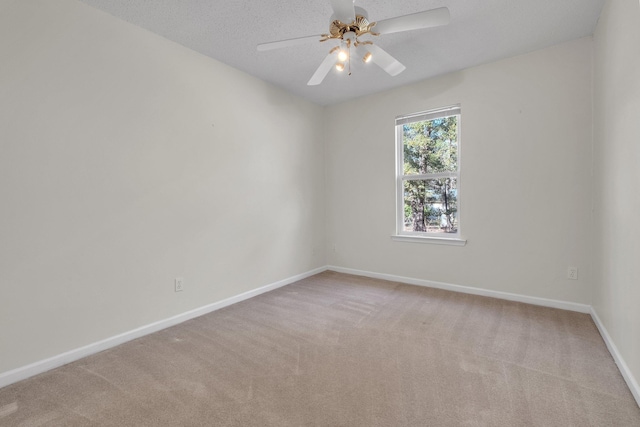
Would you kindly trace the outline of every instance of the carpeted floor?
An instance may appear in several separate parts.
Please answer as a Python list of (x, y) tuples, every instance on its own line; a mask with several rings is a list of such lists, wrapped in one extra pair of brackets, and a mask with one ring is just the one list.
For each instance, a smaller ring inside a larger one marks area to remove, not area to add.
[(501, 426), (640, 426), (640, 411), (589, 315), (330, 272), (324, 273), (98, 354), (0, 390), (0, 426)]

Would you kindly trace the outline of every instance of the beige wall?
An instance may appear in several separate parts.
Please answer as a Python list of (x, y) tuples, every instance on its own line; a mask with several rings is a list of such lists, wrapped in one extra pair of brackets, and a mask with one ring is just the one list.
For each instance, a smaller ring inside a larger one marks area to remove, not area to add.
[[(336, 266), (545, 298), (589, 304), (590, 300), (591, 186), (591, 83), (592, 39), (585, 38), (528, 54), (450, 74), (329, 108), (327, 112), (327, 231), (328, 263)], [(469, 239), (466, 246), (458, 247), (393, 241), (389, 238), (395, 231), (395, 207), (394, 118), (399, 115), (460, 103), (462, 108), (460, 224), (463, 238)], [(579, 281), (566, 280), (567, 266), (579, 267)]]
[[(324, 265), (324, 173), (320, 118), (322, 109), (231, 68), (72, 0), (5, 1), (0, 2), (0, 337), (0, 373), (316, 268)], [(174, 277), (185, 277), (185, 292), (174, 294)]]
[(638, 219), (640, 211), (640, 6), (636, 0), (610, 0), (605, 5), (595, 34), (594, 101), (594, 234), (595, 262), (593, 306), (636, 380), (640, 379), (640, 224)]

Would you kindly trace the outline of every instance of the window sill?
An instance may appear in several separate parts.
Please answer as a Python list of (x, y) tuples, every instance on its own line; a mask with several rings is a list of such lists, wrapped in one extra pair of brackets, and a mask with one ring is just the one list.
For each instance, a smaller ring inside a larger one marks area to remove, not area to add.
[(392, 235), (391, 238), (392, 240), (397, 241), (415, 243), (421, 243), (432, 244), (445, 245), (462, 246), (466, 245), (467, 239), (438, 237), (426, 236), (400, 235)]

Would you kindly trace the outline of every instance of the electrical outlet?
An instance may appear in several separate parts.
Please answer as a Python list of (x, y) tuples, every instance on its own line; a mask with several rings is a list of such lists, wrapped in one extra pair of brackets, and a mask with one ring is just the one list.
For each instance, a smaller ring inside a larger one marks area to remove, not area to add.
[(568, 267), (567, 274), (567, 278), (571, 280), (577, 280), (578, 278), (578, 268), (576, 267)]
[(176, 278), (175, 281), (175, 292), (179, 292), (183, 291), (184, 287), (184, 279), (182, 278)]

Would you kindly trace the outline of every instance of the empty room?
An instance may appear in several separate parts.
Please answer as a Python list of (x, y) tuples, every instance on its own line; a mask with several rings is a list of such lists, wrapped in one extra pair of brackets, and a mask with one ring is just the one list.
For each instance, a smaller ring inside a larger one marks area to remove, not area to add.
[(0, 426), (640, 426), (640, 159), (640, 0), (399, 0), (235, 1), (163, 0), (0, 0)]

